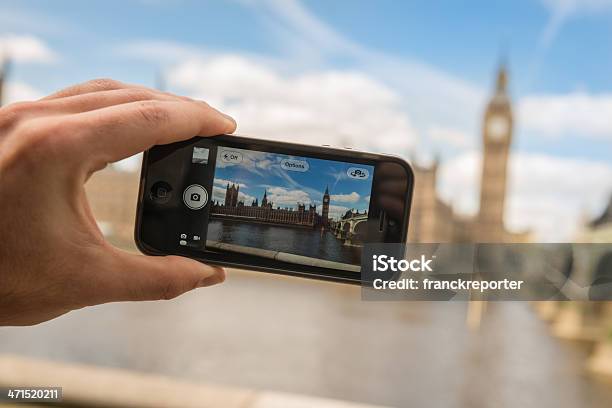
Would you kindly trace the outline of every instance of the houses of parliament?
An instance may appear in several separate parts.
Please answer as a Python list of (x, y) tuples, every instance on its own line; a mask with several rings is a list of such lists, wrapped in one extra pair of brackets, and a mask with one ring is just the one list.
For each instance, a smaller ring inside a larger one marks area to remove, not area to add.
[(225, 199), (223, 203), (215, 202), (212, 204), (210, 213), (212, 218), (219, 218), (240, 219), (255, 222), (306, 227), (327, 227), (329, 223), (329, 214), (330, 196), (328, 187), (323, 194), (322, 201), (321, 214), (318, 215), (316, 205), (309, 204), (308, 209), (304, 203), (296, 203), (296, 209), (279, 207), (275, 208), (273, 203), (268, 198), (266, 190), (264, 193), (261, 202), (256, 198), (248, 205), (238, 199), (240, 184), (228, 184), (226, 188)]
[[(528, 233), (515, 234), (508, 231), (504, 224), (504, 216), (506, 199), (508, 164), (513, 133), (513, 116), (511, 102), (508, 92), (508, 74), (503, 64), (497, 71), (494, 88), (483, 115), (482, 126), (483, 165), (481, 169), (479, 210), (474, 217), (455, 213), (451, 205), (440, 198), (436, 188), (439, 165), (437, 161), (428, 167), (413, 165), (415, 173), (415, 183), (408, 238), (410, 242), (436, 243), (441, 242), (525, 242), (530, 238)], [(133, 229), (139, 181), (137, 172), (130, 173), (116, 170), (110, 166), (92, 176), (86, 187), (91, 206), (102, 230), (111, 242), (121, 246), (133, 248)], [(0, 74), (0, 104), (2, 101), (6, 71), (2, 70)], [(307, 208), (304, 213), (311, 213)]]

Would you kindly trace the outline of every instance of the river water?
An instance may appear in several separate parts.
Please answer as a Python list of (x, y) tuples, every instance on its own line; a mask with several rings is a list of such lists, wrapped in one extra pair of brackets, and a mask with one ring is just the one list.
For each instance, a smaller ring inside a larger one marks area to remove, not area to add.
[(344, 263), (360, 264), (361, 253), (360, 248), (343, 245), (343, 241), (337, 238), (330, 231), (318, 229), (247, 222), (226, 220), (211, 220), (208, 225), (208, 232), (207, 239), (228, 243), (283, 252)]
[(490, 303), (479, 331), (471, 331), (465, 326), (466, 303), (406, 302), (366, 302), (361, 300), (359, 287), (251, 272), (230, 271), (224, 285), (198, 290), (171, 301), (103, 305), (78, 311), (33, 328), (0, 328), (0, 353), (12, 353), (55, 360), (124, 368), (167, 375), (191, 381), (270, 389), (402, 407), (538, 407), (612, 407), (612, 386), (589, 378), (584, 374), (583, 367), (586, 350), (550, 336), (547, 325), (537, 318), (527, 303)]

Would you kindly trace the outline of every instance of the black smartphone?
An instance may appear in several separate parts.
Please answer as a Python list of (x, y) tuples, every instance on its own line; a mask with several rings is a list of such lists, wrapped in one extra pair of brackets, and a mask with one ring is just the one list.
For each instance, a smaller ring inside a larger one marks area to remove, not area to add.
[(135, 232), (136, 244), (143, 253), (151, 255), (176, 254), (219, 265), (360, 284), (363, 247), (369, 243), (402, 243), (406, 241), (414, 177), (410, 165), (399, 157), (361, 152), (345, 148), (318, 147), (228, 135), (198, 137), (182, 142), (156, 146), (145, 152), (142, 166)]

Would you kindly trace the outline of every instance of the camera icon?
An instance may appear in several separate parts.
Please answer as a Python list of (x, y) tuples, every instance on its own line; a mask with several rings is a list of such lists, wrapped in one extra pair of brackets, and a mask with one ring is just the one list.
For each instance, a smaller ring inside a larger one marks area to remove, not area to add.
[(185, 189), (183, 193), (183, 201), (186, 206), (187, 207), (192, 210), (199, 210), (205, 207), (208, 201), (208, 193), (204, 187), (198, 184), (192, 184)]

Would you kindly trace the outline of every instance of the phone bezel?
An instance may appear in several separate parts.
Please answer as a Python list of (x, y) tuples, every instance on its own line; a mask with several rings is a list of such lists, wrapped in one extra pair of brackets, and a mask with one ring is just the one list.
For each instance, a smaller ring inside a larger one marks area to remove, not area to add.
[[(235, 135), (220, 135), (210, 137), (226, 146), (244, 149), (299, 156), (308, 156), (326, 160), (343, 161), (365, 164), (385, 162), (399, 164), (405, 169), (408, 176), (401, 235), (401, 243), (406, 243), (414, 184), (414, 173), (409, 163), (400, 157), (392, 155), (365, 152), (346, 148), (339, 148), (328, 146), (318, 146), (267, 140)], [(144, 152), (142, 161), (134, 237), (137, 248), (146, 255), (175, 255), (186, 256), (205, 263), (227, 267), (318, 279), (344, 283), (361, 284), (360, 273), (318, 268), (319, 272), (299, 270), (306, 267), (300, 265), (278, 262), (278, 267), (256, 265), (246, 262), (236, 262), (229, 259), (213, 259), (205, 256), (212, 254), (184, 247), (178, 253), (170, 250), (166, 251), (154, 248), (144, 242), (141, 236), (142, 226), (144, 221), (143, 210), (147, 181), (147, 174), (149, 166), (149, 150)], [(186, 141), (175, 143), (177, 145), (192, 145), (202, 137), (197, 136)], [(248, 260), (248, 256), (232, 254), (223, 254), (229, 257), (238, 257)], [(336, 271), (329, 273), (325, 271)]]

